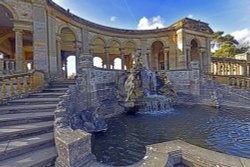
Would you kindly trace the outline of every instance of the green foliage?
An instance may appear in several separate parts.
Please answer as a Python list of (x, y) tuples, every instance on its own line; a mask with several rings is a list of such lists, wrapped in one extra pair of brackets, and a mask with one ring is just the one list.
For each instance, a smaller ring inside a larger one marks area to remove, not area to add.
[(249, 45), (248, 47), (244, 47), (244, 46), (240, 48), (236, 48), (235, 53), (235, 54), (239, 54), (246, 53), (249, 49)]
[(222, 31), (218, 31), (213, 34), (213, 40), (217, 42), (221, 43), (221, 49), (220, 49), (216, 51), (212, 55), (213, 57), (230, 58), (235, 58), (233, 57), (237, 54), (245, 53), (249, 48), (250, 47), (244, 47), (238, 48), (235, 46), (239, 44), (238, 42), (232, 35), (228, 34), (227, 34), (223, 36), (224, 32)]

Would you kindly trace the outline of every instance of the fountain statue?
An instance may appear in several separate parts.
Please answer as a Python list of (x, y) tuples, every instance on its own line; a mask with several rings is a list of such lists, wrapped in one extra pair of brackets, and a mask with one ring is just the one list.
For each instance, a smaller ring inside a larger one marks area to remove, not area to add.
[(176, 96), (176, 92), (173, 90), (167, 75), (167, 73), (163, 73), (165, 72), (161, 73), (160, 72), (159, 78), (162, 82), (163, 80), (163, 82), (158, 90), (158, 94), (162, 95), (171, 96)]
[(138, 111), (155, 111), (169, 109), (171, 108), (173, 100), (172, 100), (176, 95), (175, 91), (172, 88), (166, 72), (163, 72), (158, 74), (155, 72), (147, 70), (143, 67), (141, 54), (134, 57), (134, 63), (127, 79), (126, 79), (124, 87), (125, 87), (126, 96), (124, 100), (124, 106), (127, 111), (137, 112)]

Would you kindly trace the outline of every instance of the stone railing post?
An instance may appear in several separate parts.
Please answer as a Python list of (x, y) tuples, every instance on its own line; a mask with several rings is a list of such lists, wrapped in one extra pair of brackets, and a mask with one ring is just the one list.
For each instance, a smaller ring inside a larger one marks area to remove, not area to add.
[(0, 59), (0, 76), (1, 74), (4, 70), (4, 60), (2, 59)]
[(1, 93), (1, 100), (5, 98), (6, 96), (6, 79), (4, 79), (2, 80)]
[(9, 95), (11, 96), (15, 95), (15, 93), (14, 84), (13, 84), (15, 80), (15, 78), (10, 78), (9, 81)]

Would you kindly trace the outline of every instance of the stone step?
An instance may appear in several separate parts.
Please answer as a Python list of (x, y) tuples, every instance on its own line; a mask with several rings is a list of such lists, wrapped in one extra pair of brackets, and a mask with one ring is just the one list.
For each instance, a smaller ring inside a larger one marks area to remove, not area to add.
[(49, 111), (53, 112), (56, 108), (57, 104), (36, 104), (32, 105), (34, 104), (26, 105), (28, 104), (20, 105), (15, 105), (11, 104), (13, 105), (9, 105), (1, 106), (0, 108), (0, 112), (1, 116), (3, 114), (22, 113), (33, 112), (51, 112)]
[(53, 85), (55, 84), (51, 85), (49, 85), (49, 88), (67, 88), (71, 85), (67, 84), (61, 84), (55, 85), (57, 84)]
[(52, 84), (75, 84), (76, 82), (76, 80), (61, 80), (63, 81), (57, 80), (59, 81), (53, 81), (49, 83)]
[(51, 92), (63, 93), (61, 92), (65, 93), (68, 89), (69, 88), (47, 88), (42, 91), (45, 93), (50, 93), (48, 92), (52, 93)]
[(1, 115), (0, 120), (0, 126), (16, 125), (23, 124), (38, 122), (46, 121), (50, 121), (54, 120), (54, 112), (39, 112), (35, 113), (25, 113), (11, 114), (7, 114)]
[(19, 99), (10, 101), (9, 104), (54, 104), (58, 103), (60, 99), (58, 98), (22, 98), (24, 99)]
[(45, 93), (47, 92), (43, 92), (41, 93), (35, 93), (30, 95), (29, 97), (41, 98), (45, 97), (48, 98), (46, 97), (52, 98), (61, 96), (65, 94), (66, 93), (61, 92), (57, 93), (58, 92)]
[(5, 160), (1, 162), (0, 163), (0, 167), (44, 167), (51, 163), (56, 159), (57, 155), (55, 147), (51, 147), (53, 146), (49, 147), (33, 151), (26, 154), (21, 155), (10, 159)]
[(50, 146), (53, 146), (54, 144), (54, 135), (52, 131), (51, 133), (47, 133), (35, 136), (30, 136), (23, 138), (16, 139), (7, 141), (4, 141), (0, 142), (0, 161), (3, 160), (17, 156), (23, 154), (33, 151)]
[(45, 122), (41, 122), (35, 123), (25, 124), (21, 126), (20, 125), (16, 125), (6, 126), (0, 127), (0, 141), (9, 140), (10, 140), (27, 136), (28, 135), (36, 135), (51, 132), (53, 131), (54, 124), (53, 126), (53, 121), (47, 121)]

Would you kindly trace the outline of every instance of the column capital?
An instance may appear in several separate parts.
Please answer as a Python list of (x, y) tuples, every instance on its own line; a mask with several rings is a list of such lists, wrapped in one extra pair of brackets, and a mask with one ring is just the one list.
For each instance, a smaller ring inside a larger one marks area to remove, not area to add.
[(163, 50), (164, 52), (168, 52), (170, 50), (169, 47), (164, 47)]
[(108, 52), (110, 48), (109, 46), (105, 46), (104, 48), (106, 52)]
[(23, 34), (23, 31), (25, 30), (17, 28), (13, 28), (13, 30), (14, 32)]

